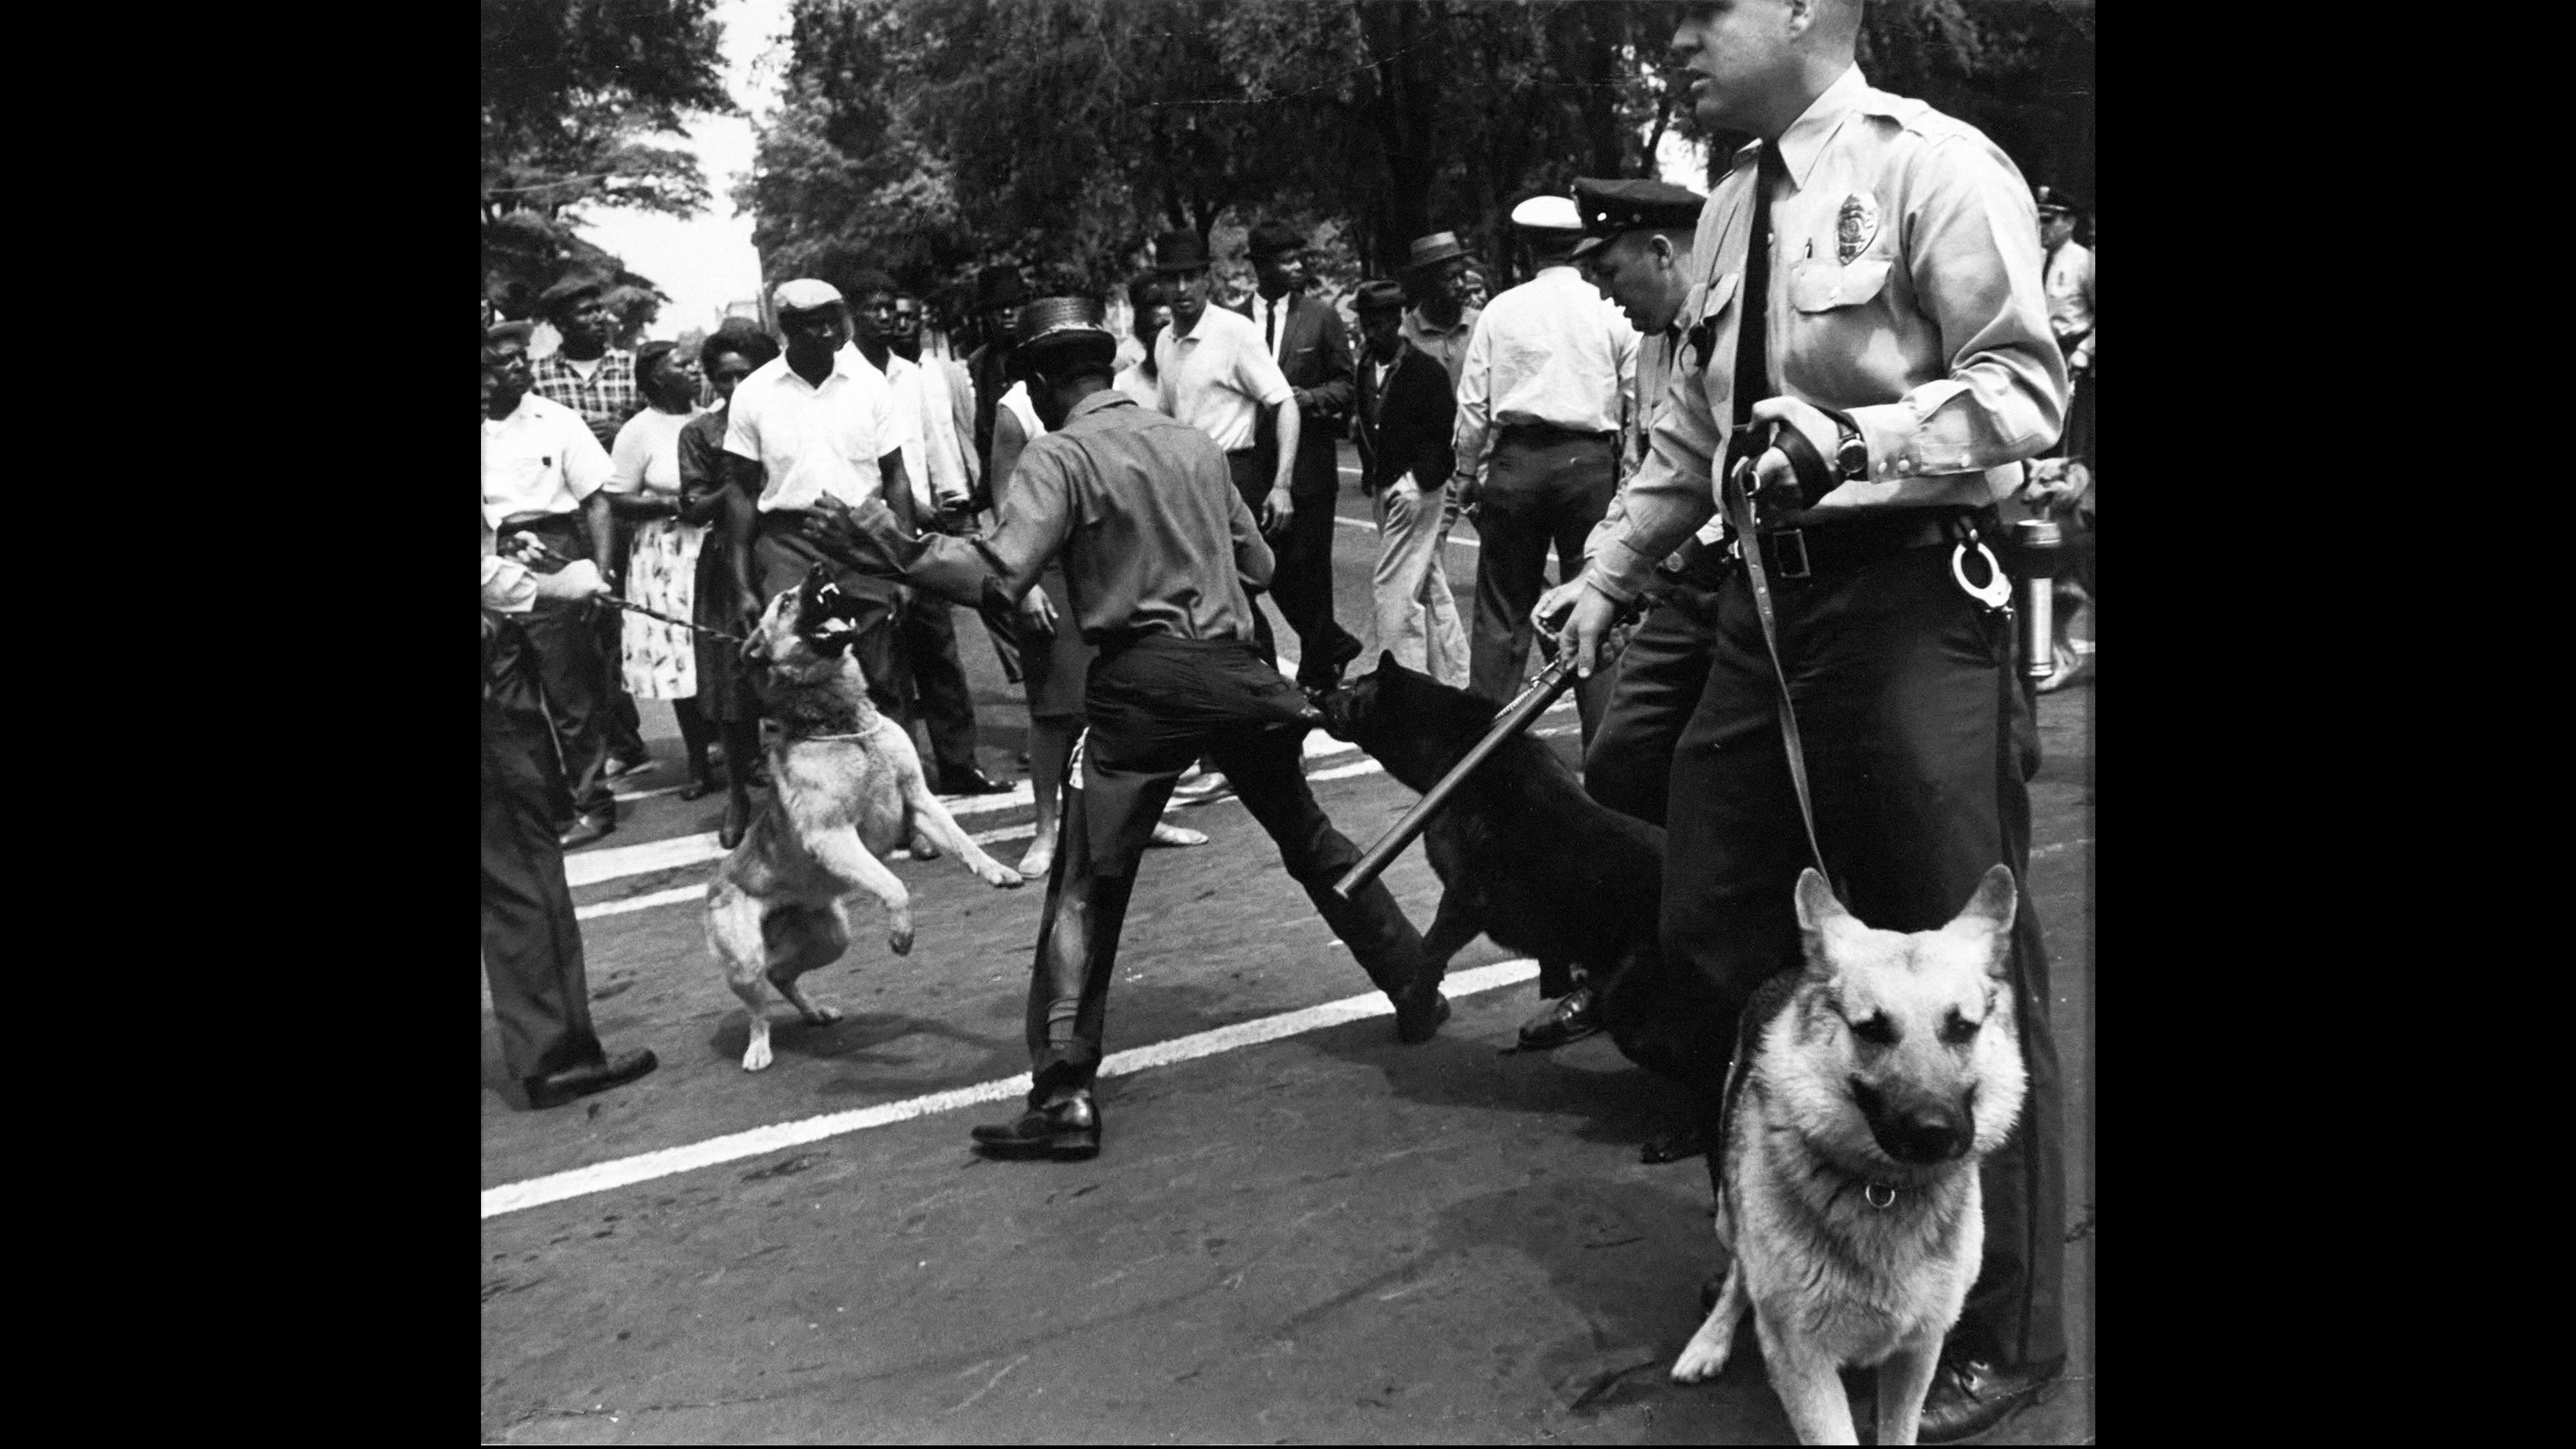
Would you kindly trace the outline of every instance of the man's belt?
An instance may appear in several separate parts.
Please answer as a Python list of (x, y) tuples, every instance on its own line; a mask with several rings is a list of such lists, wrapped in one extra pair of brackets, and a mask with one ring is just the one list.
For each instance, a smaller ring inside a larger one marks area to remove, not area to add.
[(1578, 431), (1543, 422), (1503, 424), (1497, 434), (1498, 440), (1513, 442), (1523, 446), (1541, 447), (1576, 442), (1615, 440), (1616, 434), (1612, 431)]
[(1762, 562), (1773, 580), (1788, 582), (1853, 572), (1900, 552), (1963, 540), (1972, 525), (1985, 534), (2000, 533), (1993, 508), (1952, 507), (1879, 509), (1835, 522), (1792, 528), (1766, 529), (1758, 533)]

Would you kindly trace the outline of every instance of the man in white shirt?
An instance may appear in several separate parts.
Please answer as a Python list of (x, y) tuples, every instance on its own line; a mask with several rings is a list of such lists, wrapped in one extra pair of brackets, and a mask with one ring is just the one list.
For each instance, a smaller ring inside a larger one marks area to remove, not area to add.
[[(1500, 702), (1518, 693), (1534, 632), (1529, 616), (1543, 588), (1545, 555), (1553, 542), (1561, 580), (1580, 574), (1586, 537), (1604, 515), (1617, 488), (1619, 437), (1634, 404), (1637, 333), (1570, 262), (1571, 251), (1583, 236), (1580, 215), (1566, 196), (1537, 196), (1522, 203), (1511, 215), (1535, 263), (1533, 280), (1503, 292), (1484, 310), (1458, 374), (1454, 444), (1457, 493), (1476, 521), (1480, 540), (1476, 615), (1471, 637), (1471, 688)], [(1588, 747), (1608, 699), (1609, 675), (1598, 671), (1576, 689), (1583, 740)]]
[(746, 625), (780, 592), (799, 585), (811, 567), (821, 563), (858, 608), (855, 650), (876, 705), (895, 719), (903, 718), (894, 639), (900, 585), (850, 569), (819, 552), (804, 536), (803, 523), (827, 493), (852, 506), (881, 495), (906, 526), (918, 526), (903, 448), (913, 429), (905, 425), (886, 377), (852, 346), (853, 324), (839, 289), (818, 280), (798, 279), (782, 284), (772, 297), (785, 352), (740, 383), (731, 402), (724, 446), (733, 484), (757, 500), (756, 540), (733, 542), (738, 576), (754, 581)]
[[(1173, 321), (1154, 342), (1161, 411), (1207, 434), (1225, 453), (1232, 482), (1266, 535), (1285, 535), (1298, 507), (1291, 492), (1302, 422), (1294, 391), (1253, 323), (1241, 313), (1210, 305), (1210, 268), (1204, 243), (1194, 231), (1166, 232), (1156, 243), (1156, 269), (1172, 286)], [(1265, 611), (1253, 608), (1256, 649), (1275, 662), (1276, 650)], [(1257, 447), (1259, 413), (1266, 408), (1277, 409), (1276, 452)], [(1266, 476), (1262, 465), (1266, 451), (1274, 461)]]
[[(918, 518), (943, 521), (942, 532), (971, 531), (970, 454), (961, 446), (943, 376), (899, 351), (893, 335), (899, 324), (896, 282), (883, 272), (867, 268), (851, 278), (855, 343), (862, 357), (887, 378), (900, 416), (911, 425), (902, 450)], [(970, 692), (958, 654), (950, 602), (939, 596), (905, 588), (896, 626), (897, 657), (909, 674), (922, 719), (927, 726), (938, 789), (949, 795), (1000, 794), (1011, 788), (982, 774), (976, 756), (977, 726)]]
[[(608, 497), (600, 490), (610, 473), (609, 457), (578, 413), (529, 391), (531, 370), (526, 358), (529, 324), (512, 322), (487, 330), (482, 344), (481, 522), (499, 544), (525, 533), (565, 560), (597, 560), (600, 540), (608, 539)], [(609, 665), (595, 616), (599, 608), (586, 598), (540, 598), (524, 621), (563, 764), (565, 792), (552, 809), (563, 849), (587, 843), (613, 831), (617, 815), (606, 775)]]

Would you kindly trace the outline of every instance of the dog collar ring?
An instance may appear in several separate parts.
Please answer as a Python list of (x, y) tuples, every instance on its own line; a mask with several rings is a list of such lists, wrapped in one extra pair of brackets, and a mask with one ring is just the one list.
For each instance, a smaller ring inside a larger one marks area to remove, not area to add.
[(1896, 1196), (1896, 1189), (1886, 1184), (1872, 1182), (1864, 1186), (1864, 1199), (1872, 1207), (1882, 1209), (1892, 1206)]

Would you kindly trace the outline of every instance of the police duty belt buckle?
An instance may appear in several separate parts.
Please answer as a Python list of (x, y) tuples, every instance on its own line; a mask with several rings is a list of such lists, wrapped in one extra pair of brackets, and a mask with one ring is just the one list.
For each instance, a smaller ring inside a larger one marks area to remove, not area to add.
[[(2011, 600), (2011, 583), (1996, 558), (1977, 533), (1971, 530), (1967, 538), (1954, 544), (1951, 565), (1954, 580), (1963, 592), (1991, 612), (2007, 608)], [(1971, 546), (1983, 560), (1988, 580), (1984, 585), (1971, 584), (1967, 576), (1964, 564)]]

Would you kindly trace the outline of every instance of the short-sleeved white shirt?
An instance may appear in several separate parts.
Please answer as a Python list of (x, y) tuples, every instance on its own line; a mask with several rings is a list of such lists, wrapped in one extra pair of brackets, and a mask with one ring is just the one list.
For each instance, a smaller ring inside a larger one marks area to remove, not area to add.
[(883, 492), (882, 457), (901, 453), (910, 431), (903, 426), (888, 382), (852, 345), (835, 354), (833, 371), (818, 389), (793, 371), (782, 353), (739, 383), (730, 405), (724, 451), (762, 463), (767, 476), (757, 506), (760, 511), (812, 508), (826, 490), (854, 507)]
[(675, 497), (682, 491), (678, 468), (678, 443), (681, 432), (701, 411), (693, 406), (687, 414), (673, 414), (649, 406), (623, 423), (610, 450), (611, 474), (604, 486), (610, 493), (635, 494), (646, 490), (665, 497)]
[(532, 393), (504, 420), (482, 419), (481, 448), (482, 508), (485, 524), (496, 530), (510, 520), (573, 513), (611, 474), (610, 459), (577, 412)]
[(1227, 452), (1253, 447), (1259, 407), (1286, 403), (1294, 392), (1250, 319), (1210, 302), (1187, 337), (1179, 336), (1177, 325), (1165, 328), (1155, 342), (1160, 411), (1205, 433)]

